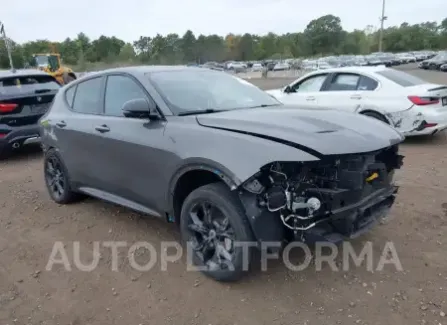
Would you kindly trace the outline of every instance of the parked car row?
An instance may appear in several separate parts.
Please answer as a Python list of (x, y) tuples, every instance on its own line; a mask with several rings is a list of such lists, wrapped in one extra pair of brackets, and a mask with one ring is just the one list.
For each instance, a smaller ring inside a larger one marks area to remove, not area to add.
[(429, 59), (423, 61), (419, 64), (419, 68), (427, 70), (434, 70), (447, 71), (447, 51), (443, 51), (445, 52), (440, 52), (435, 56)]
[(346, 55), (322, 57), (318, 58), (294, 59), (251, 61), (244, 62), (240, 61), (230, 61), (222, 63), (212, 62), (208, 62), (200, 66), (221, 70), (226, 70), (238, 73), (250, 71), (258, 72), (263, 70), (272, 71), (280, 71), (293, 69), (306, 70), (313, 70), (326, 69), (338, 67), (355, 66), (373, 66), (384, 65), (387, 67), (391, 67), (403, 64), (414, 63), (430, 59), (438, 55), (438, 52), (430, 51), (412, 51), (414, 52), (396, 53), (375, 52), (368, 55)]
[[(276, 243), (268, 251), (277, 251), (281, 243), (304, 240), (308, 242), (324, 240), (336, 243), (356, 236), (372, 228), (392, 207), (398, 189), (393, 180), (395, 170), (401, 168), (403, 158), (399, 153), (399, 145), (405, 137), (395, 129), (400, 125), (415, 124), (410, 118), (397, 113), (424, 104), (424, 110), (435, 105), (435, 96), (444, 90), (404, 79), (378, 67), (361, 68), (363, 72), (349, 69), (314, 73), (279, 91), (268, 93), (236, 76), (211, 69), (175, 66), (143, 66), (112, 69), (86, 75), (61, 88), (54, 78), (38, 71), (17, 71), (0, 74), (0, 143), (4, 152), (31, 142), (41, 141), (44, 153), (43, 163), (46, 188), (52, 199), (59, 204), (73, 203), (87, 196), (96, 197), (178, 225), (182, 237), (188, 244), (193, 261), (205, 274), (218, 281), (232, 281), (240, 279), (249, 269), (255, 249), (266, 249), (263, 243)], [(354, 113), (356, 106), (366, 106), (358, 96), (372, 96), (386, 90), (388, 95), (398, 93), (408, 97), (389, 100), (392, 110), (383, 113), (395, 127), (374, 118)], [(285, 98), (312, 90), (316, 101), (321, 97), (315, 91), (328, 91), (334, 98), (325, 98), (325, 102), (337, 102), (348, 109), (318, 109), (310, 105), (312, 98), (296, 105), (283, 104)], [(361, 103), (355, 106), (341, 96), (342, 91), (349, 91), (351, 100)]]

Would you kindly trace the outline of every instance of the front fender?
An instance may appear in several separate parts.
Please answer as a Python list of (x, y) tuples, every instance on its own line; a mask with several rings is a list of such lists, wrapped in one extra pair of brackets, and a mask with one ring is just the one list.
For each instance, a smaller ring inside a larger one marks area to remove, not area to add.
[(193, 158), (189, 158), (181, 161), (181, 162), (177, 167), (169, 182), (169, 191), (171, 195), (174, 192), (177, 182), (183, 175), (190, 171), (197, 170), (202, 170), (211, 172), (215, 174), (221, 178), (232, 190), (238, 187), (242, 182), (233, 172), (226, 167), (215, 161), (204, 158), (198, 157)]
[(194, 119), (190, 124), (185, 121), (171, 122), (167, 124), (165, 136), (169, 137), (173, 143), (173, 149), (176, 155), (180, 159), (173, 165), (174, 169), (170, 175), (175, 175), (189, 166), (208, 166), (208, 168), (219, 170), (226, 175), (236, 187), (259, 171), (260, 168), (269, 163), (277, 161), (307, 161), (318, 160), (318, 158), (304, 151), (288, 145), (250, 135), (229, 131), (200, 126)]
[(188, 162), (199, 157), (205, 161), (212, 162), (212, 166), (220, 166), (223, 170), (227, 170), (235, 185), (238, 186), (243, 182), (255, 174), (262, 167), (269, 163), (277, 161), (314, 161), (319, 159), (313, 155), (297, 148), (285, 144), (251, 135), (225, 130), (204, 127), (197, 125), (198, 132), (187, 132), (179, 133), (176, 137), (176, 147), (180, 150), (179, 155), (184, 162)]

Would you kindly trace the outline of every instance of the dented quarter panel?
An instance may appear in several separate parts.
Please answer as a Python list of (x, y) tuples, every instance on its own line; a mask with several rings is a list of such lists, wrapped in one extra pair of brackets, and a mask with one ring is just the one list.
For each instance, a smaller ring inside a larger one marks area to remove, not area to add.
[(412, 107), (408, 108), (408, 109), (390, 112), (388, 109), (386, 110), (379, 106), (374, 104), (369, 103), (367, 104), (359, 104), (356, 110), (356, 113), (361, 113), (367, 111), (373, 111), (379, 113), (385, 117), (391, 125), (397, 130), (404, 135), (408, 134), (418, 129), (423, 121), (424, 117), (422, 113), (416, 110)]
[(424, 115), (420, 112), (418, 112), (412, 108), (406, 110), (398, 112), (390, 113), (386, 113), (385, 115), (393, 126), (398, 130), (405, 135), (410, 133), (416, 130), (420, 127), (424, 120)]

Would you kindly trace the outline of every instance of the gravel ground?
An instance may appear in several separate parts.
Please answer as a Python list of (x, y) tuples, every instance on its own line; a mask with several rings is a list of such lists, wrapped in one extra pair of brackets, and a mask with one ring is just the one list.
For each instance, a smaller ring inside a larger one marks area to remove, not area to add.
[[(446, 256), (447, 246), (447, 171), (446, 136), (441, 134), (433, 138), (410, 139), (401, 148), (406, 157), (404, 169), (397, 175), (401, 188), (398, 199), (389, 220), (366, 235), (352, 242), (359, 249), (366, 240), (373, 242), (375, 266), (386, 241), (393, 241), (404, 271), (397, 271), (393, 265), (385, 266), (384, 270), (369, 272), (364, 265), (345, 271), (333, 271), (326, 267), (317, 272), (313, 266), (301, 272), (292, 272), (279, 262), (272, 261), (267, 272), (256, 272), (240, 283), (228, 285), (216, 283), (195, 272), (187, 272), (185, 260), (169, 264), (166, 272), (162, 271), (159, 263), (149, 272), (138, 272), (131, 268), (123, 255), (118, 271), (112, 271), (110, 248), (102, 248), (99, 266), (91, 272), (76, 270), (68, 271), (57, 265), (50, 271), (45, 270), (54, 242), (63, 240), (71, 265), (74, 240), (80, 242), (82, 261), (86, 263), (92, 260), (93, 241), (148, 241), (159, 248), (161, 241), (178, 240), (179, 235), (175, 227), (158, 220), (142, 217), (126, 209), (93, 199), (69, 206), (60, 206), (50, 201), (43, 184), (41, 155), (38, 150), (28, 150), (0, 163), (0, 325), (34, 325), (143, 324), (205, 324), (219, 325), (242, 324), (246, 325), (315, 324), (321, 325), (346, 324), (380, 325), (447, 324), (447, 260)], [(421, 71), (413, 72), (433, 82), (447, 83), (447, 74)], [(261, 87), (278, 87), (287, 83), (287, 79), (253, 80)], [(142, 253), (141, 258), (149, 258)]]

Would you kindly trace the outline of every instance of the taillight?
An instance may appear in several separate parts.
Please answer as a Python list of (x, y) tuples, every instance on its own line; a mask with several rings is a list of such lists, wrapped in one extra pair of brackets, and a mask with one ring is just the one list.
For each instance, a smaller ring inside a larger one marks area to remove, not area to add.
[(19, 105), (12, 103), (0, 103), (0, 113), (7, 113), (11, 112), (16, 109), (16, 107)]
[(408, 98), (414, 105), (421, 106), (437, 104), (439, 103), (439, 98), (426, 97), (414, 96), (408, 96)]

